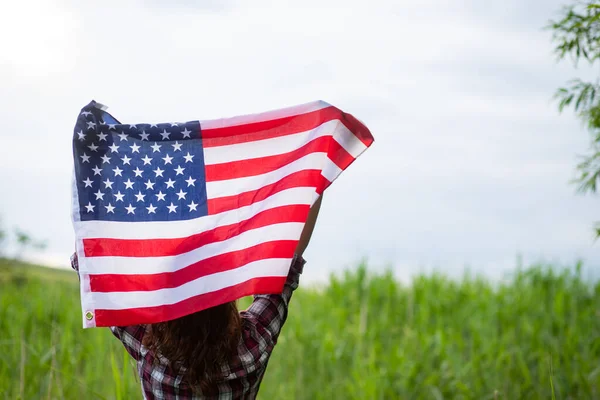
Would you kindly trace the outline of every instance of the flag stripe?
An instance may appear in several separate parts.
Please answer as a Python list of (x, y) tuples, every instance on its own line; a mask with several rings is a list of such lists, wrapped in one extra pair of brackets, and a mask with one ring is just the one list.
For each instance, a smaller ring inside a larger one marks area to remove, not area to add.
[(204, 151), (204, 160), (206, 165), (221, 164), (229, 162), (242, 160), (250, 158), (258, 158), (287, 153), (295, 150), (301, 147), (305, 144), (319, 137), (332, 137), (354, 157), (358, 157), (367, 147), (349, 130), (338, 120), (331, 120), (311, 130), (285, 136), (236, 144), (205, 148)]
[(264, 259), (277, 258), (292, 258), (299, 241), (273, 241), (260, 244), (247, 249), (235, 251), (223, 254), (200, 261), (178, 271), (168, 273), (127, 275), (119, 274), (112, 274), (90, 275), (90, 286), (92, 292), (108, 292), (115, 291), (120, 292), (143, 291), (150, 291), (168, 288), (175, 288), (201, 277), (216, 273), (238, 268), (246, 264)]
[(237, 195), (218, 198), (208, 200), (208, 214), (215, 214), (227, 212), (242, 207), (246, 207), (250, 206), (256, 202), (263, 202), (272, 197), (278, 196), (280, 193), (284, 193), (290, 190), (307, 189), (314, 194), (315, 189), (323, 185), (324, 178), (319, 170), (303, 170), (291, 174), (272, 184), (266, 185), (259, 189), (243, 193)]
[[(176, 223), (160, 221), (146, 222), (138, 224), (133, 224), (125, 222), (103, 221), (74, 222), (77, 237), (88, 238), (141, 239), (176, 239), (214, 229), (218, 227), (237, 223), (250, 218), (265, 210), (288, 205), (312, 205), (318, 196), (315, 192), (314, 187), (296, 187), (291, 184), (281, 190), (281, 188), (253, 201), (246, 202), (237, 209), (232, 209), (195, 219), (180, 221)], [(313, 171), (313, 175), (318, 175), (318, 171)]]
[(335, 107), (330, 106), (322, 109), (298, 115), (260, 121), (246, 124), (211, 128), (206, 122), (201, 123), (203, 144), (204, 148), (230, 145), (274, 138), (295, 134), (300, 132), (312, 130), (329, 121), (338, 120), (360, 140), (367, 148), (372, 143), (373, 139), (371, 134), (367, 127), (351, 115), (343, 112)]
[(278, 223), (293, 222), (305, 222), (310, 209), (310, 205), (290, 205), (273, 208), (263, 211), (241, 222), (222, 226), (190, 236), (180, 238), (166, 239), (114, 239), (110, 238), (96, 239), (84, 239), (84, 248), (86, 257), (101, 257), (108, 256), (131, 257), (158, 257), (173, 256), (191, 251), (211, 243), (226, 240), (250, 230)]
[(296, 222), (289, 222), (270, 225), (245, 232), (223, 241), (208, 244), (200, 248), (174, 256), (141, 258), (137, 257), (86, 257), (85, 260), (87, 272), (91, 274), (151, 274), (165, 272), (173, 272), (205, 259), (233, 251), (245, 249), (263, 243), (278, 240), (299, 240), (304, 224)]
[[(264, 174), (221, 181), (207, 182), (206, 185), (208, 199), (237, 195), (246, 192), (259, 189), (267, 185), (275, 183), (292, 173), (310, 169), (340, 169), (327, 157), (327, 153), (320, 152), (318, 153), (311, 153), (304, 156), (299, 159), (273, 171)], [(326, 177), (328, 175), (322, 174)]]
[(258, 113), (241, 115), (231, 117), (207, 120), (200, 120), (202, 127), (206, 129), (210, 129), (241, 125), (246, 124), (292, 116), (299, 115), (330, 107), (333, 105), (321, 100), (320, 100), (307, 103), (284, 108), (276, 109)]
[(328, 158), (333, 161), (336, 166), (342, 170), (346, 169), (356, 158), (349, 154), (347, 150), (341, 144), (334, 140), (330, 144), (328, 150)]
[(331, 136), (335, 129), (340, 124), (338, 120), (333, 120), (325, 123), (311, 130), (279, 137), (236, 144), (204, 148), (204, 160), (206, 165), (221, 164), (229, 162), (243, 160), (249, 158), (258, 158), (287, 153), (299, 148), (305, 144), (317, 138)]
[(266, 174), (281, 168), (311, 153), (327, 153), (330, 144), (333, 140), (330, 135), (329, 136), (319, 137), (290, 152), (282, 154), (229, 162), (222, 164), (205, 165), (206, 175), (206, 181), (211, 182), (227, 180)]
[(311, 130), (326, 122), (337, 119), (341, 116), (341, 112), (333, 106), (330, 106), (319, 110), (308, 112), (303, 114), (265, 120), (246, 124), (213, 128), (207, 128), (201, 124), (201, 132), (204, 148), (244, 143), (259, 140), (269, 139), (301, 132)]
[(259, 277), (286, 277), (293, 258), (270, 258), (249, 263), (237, 268), (200, 277), (175, 288), (168, 288), (154, 291), (116, 292), (90, 292), (83, 295), (89, 304), (94, 304), (97, 309), (113, 309), (147, 307), (151, 307), (177, 303), (195, 295), (212, 292), (242, 283), (251, 279)]
[(236, 300), (236, 299), (257, 293), (267, 294), (272, 293), (281, 293), (287, 277), (258, 277), (239, 284), (228, 287), (208, 293), (198, 294), (188, 298), (178, 303), (151, 307), (145, 307), (121, 309), (95, 309), (95, 326), (121, 326), (156, 323), (166, 321), (185, 316), (198, 311)]
[(342, 115), (341, 122), (345, 125), (347, 129), (351, 131), (355, 136), (358, 139), (367, 147), (368, 147), (372, 144), (374, 140), (372, 135), (368, 128), (365, 125), (352, 115), (347, 113), (344, 113), (340, 111)]

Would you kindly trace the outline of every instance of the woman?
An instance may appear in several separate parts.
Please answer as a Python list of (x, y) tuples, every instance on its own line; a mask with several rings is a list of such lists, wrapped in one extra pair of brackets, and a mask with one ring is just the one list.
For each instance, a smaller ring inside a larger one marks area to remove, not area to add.
[[(121, 341), (128, 352), (136, 360), (144, 398), (151, 399), (254, 399), (258, 392), (267, 364), (287, 315), (288, 305), (293, 292), (297, 287), (305, 262), (302, 256), (310, 240), (321, 204), (322, 195), (312, 207), (302, 234), (282, 293), (277, 295), (257, 295), (248, 310), (238, 312), (236, 302), (231, 302), (163, 323), (110, 328), (113, 334)], [(75, 254), (72, 259), (73, 269), (78, 270), (77, 259)]]

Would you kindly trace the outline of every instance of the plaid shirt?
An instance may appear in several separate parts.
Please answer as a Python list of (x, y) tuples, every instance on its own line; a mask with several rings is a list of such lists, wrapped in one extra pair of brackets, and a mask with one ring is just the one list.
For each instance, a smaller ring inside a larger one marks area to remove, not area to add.
[[(287, 316), (288, 306), (293, 292), (298, 286), (305, 261), (301, 256), (295, 256), (282, 294), (278, 295), (256, 295), (252, 304), (247, 310), (240, 312), (242, 323), (242, 334), (237, 350), (237, 355), (226, 364), (222, 366), (223, 378), (209, 393), (194, 393), (189, 385), (182, 378), (182, 371), (172, 366), (164, 357), (155, 354), (142, 345), (142, 340), (146, 330), (146, 325), (138, 325), (123, 327), (111, 327), (112, 334), (121, 341), (127, 351), (137, 361), (137, 368), (141, 381), (142, 391), (145, 399), (252, 399), (256, 398), (268, 361)], [(75, 253), (71, 259), (71, 266), (78, 272), (78, 262)]]

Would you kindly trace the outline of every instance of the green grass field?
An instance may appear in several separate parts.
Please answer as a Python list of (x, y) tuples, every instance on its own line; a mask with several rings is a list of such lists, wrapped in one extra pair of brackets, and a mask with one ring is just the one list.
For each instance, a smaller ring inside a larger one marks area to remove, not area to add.
[[(327, 287), (320, 290), (302, 287), (294, 294), (288, 319), (269, 365), (259, 396), (266, 399), (600, 399), (600, 284), (589, 284), (575, 273), (553, 273), (544, 268), (533, 268), (515, 275), (511, 281), (495, 287), (484, 280), (466, 278), (459, 282), (438, 276), (420, 277), (409, 286), (398, 284), (389, 273), (370, 277), (363, 267), (332, 280)], [(141, 396), (133, 365), (117, 340), (105, 329), (82, 330), (77, 279), (74, 273), (20, 265), (0, 259), (0, 399), (133, 399)]]

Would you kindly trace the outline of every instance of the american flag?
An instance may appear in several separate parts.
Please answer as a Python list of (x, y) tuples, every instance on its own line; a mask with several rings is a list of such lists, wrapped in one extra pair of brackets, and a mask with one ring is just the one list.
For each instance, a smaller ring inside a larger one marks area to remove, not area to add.
[(310, 208), (324, 190), (362, 153), (374, 142), (368, 128), (352, 116), (322, 101), (263, 113), (216, 120), (150, 124), (123, 124), (108, 113), (105, 106), (93, 101), (82, 109), (75, 126), (73, 138), (74, 175), (73, 186), (73, 218), (80, 275), (83, 327), (118, 326), (166, 321), (249, 295), (281, 292)]

